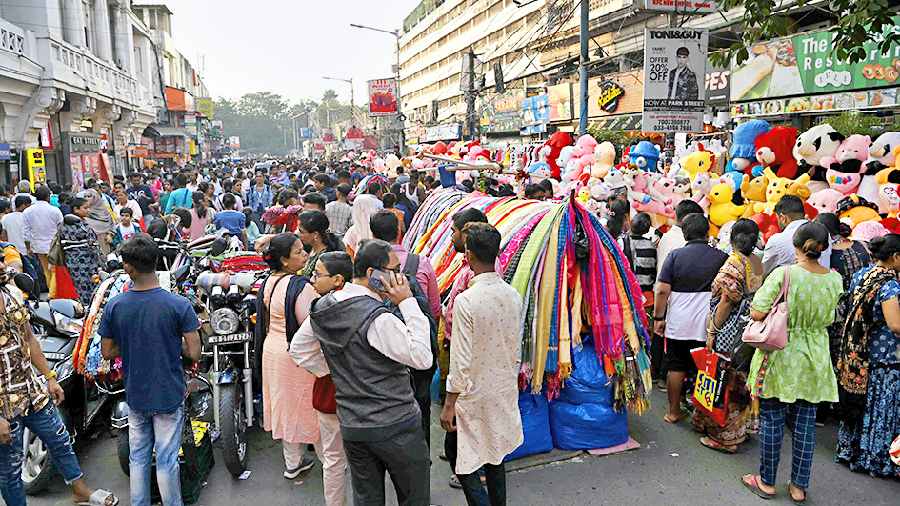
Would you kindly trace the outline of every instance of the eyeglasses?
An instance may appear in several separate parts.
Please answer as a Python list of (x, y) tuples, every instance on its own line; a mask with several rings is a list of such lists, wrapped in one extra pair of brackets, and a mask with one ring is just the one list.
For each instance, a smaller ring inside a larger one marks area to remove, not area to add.
[(312, 275), (311, 276), (311, 280), (314, 281), (318, 280), (320, 278), (334, 277), (336, 275), (326, 274), (322, 274), (317, 271), (313, 271)]

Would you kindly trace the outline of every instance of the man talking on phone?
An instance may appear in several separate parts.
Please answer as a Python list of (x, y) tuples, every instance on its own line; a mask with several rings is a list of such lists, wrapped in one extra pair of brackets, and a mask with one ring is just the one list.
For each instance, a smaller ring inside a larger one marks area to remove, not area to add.
[[(428, 369), (433, 361), (428, 318), (421, 311), (402, 272), (398, 257), (386, 241), (368, 240), (361, 243), (354, 262), (352, 282), (314, 302), (310, 314), (293, 338), (291, 353), (297, 363), (318, 377), (331, 373), (344, 446), (350, 468), (355, 504), (385, 505), (384, 472), (390, 474), (400, 506), (428, 506), (430, 499), (429, 456), (421, 421), (421, 413), (414, 397), (407, 368)], [(402, 319), (391, 313), (383, 301), (390, 301), (399, 308)]]

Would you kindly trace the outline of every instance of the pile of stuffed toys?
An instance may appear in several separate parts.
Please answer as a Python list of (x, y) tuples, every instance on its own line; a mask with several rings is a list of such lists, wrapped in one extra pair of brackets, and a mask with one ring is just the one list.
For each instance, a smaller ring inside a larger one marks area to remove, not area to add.
[(826, 123), (801, 133), (792, 127), (772, 126), (764, 120), (751, 120), (738, 125), (735, 129), (727, 163), (719, 170), (716, 154), (697, 144), (694, 150), (681, 157), (666, 174), (661, 169), (660, 148), (648, 141), (641, 141), (627, 148), (617, 163), (614, 145), (585, 135), (575, 139), (564, 133), (553, 134), (542, 150), (544, 158), (527, 169), (529, 177), (549, 176), (558, 171), (558, 196), (575, 192), (584, 204), (600, 212), (609, 196), (625, 193), (635, 211), (650, 213), (657, 227), (673, 223), (675, 206), (684, 199), (694, 199), (708, 212), (713, 233), (738, 218), (751, 218), (759, 224), (765, 240), (778, 231), (773, 209), (783, 195), (795, 195), (804, 201), (809, 219), (821, 212), (835, 213), (865, 240), (890, 232), (900, 232), (900, 192), (900, 132), (883, 133), (873, 140), (870, 136), (854, 134), (846, 137)]
[[(796, 195), (804, 201), (809, 219), (822, 212), (835, 213), (861, 237), (867, 239), (889, 232), (900, 232), (900, 132), (885, 132), (874, 139), (866, 135), (843, 135), (828, 124), (821, 124), (801, 133), (793, 127), (775, 126), (754, 118), (735, 127), (726, 163), (722, 164), (722, 156), (696, 143), (664, 172), (658, 145), (644, 139), (628, 147), (618, 156), (614, 144), (585, 135), (575, 138), (570, 133), (556, 132), (530, 156), (518, 158), (507, 153), (503, 160), (476, 141), (424, 144), (411, 156), (400, 158), (392, 154), (380, 159), (374, 151), (362, 154), (359, 160), (379, 172), (391, 175), (399, 166), (421, 170), (433, 169), (437, 162), (424, 155), (433, 154), (464, 161), (497, 161), (509, 169), (495, 177), (510, 185), (517, 179), (520, 189), (527, 183), (549, 179), (558, 198), (575, 194), (580, 202), (593, 211), (603, 213), (606, 201), (613, 195), (626, 195), (634, 211), (649, 213), (658, 228), (674, 223), (676, 205), (686, 198), (699, 203), (708, 214), (714, 235), (727, 224), (743, 216), (759, 223), (765, 241), (778, 230), (773, 208), (783, 195)], [(470, 177), (464, 173), (457, 178)]]

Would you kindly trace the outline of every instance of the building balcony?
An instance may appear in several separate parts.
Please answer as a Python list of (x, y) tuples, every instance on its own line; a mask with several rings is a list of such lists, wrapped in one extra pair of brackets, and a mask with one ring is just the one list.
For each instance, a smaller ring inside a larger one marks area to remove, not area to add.
[(68, 87), (72, 91), (90, 92), (109, 102), (132, 108), (145, 107), (149, 105), (145, 97), (141, 96), (136, 79), (113, 65), (101, 59), (86, 49), (76, 47), (65, 42), (50, 38), (39, 38), (38, 43), (39, 60), (47, 66), (48, 76), (61, 84), (63, 88)]
[(25, 81), (33, 85), (38, 84), (41, 77), (41, 67), (33, 61), (37, 59), (34, 34), (19, 27), (5, 20), (0, 17), (0, 75), (19, 81)]

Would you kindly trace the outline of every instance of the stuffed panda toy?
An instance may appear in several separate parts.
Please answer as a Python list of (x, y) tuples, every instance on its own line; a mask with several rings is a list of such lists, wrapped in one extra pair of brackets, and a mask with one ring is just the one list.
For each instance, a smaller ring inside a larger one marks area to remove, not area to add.
[(809, 187), (812, 192), (828, 187), (825, 175), (828, 168), (822, 165), (823, 160), (833, 159), (845, 136), (837, 131), (829, 124), (822, 124), (813, 127), (799, 135), (793, 148), (792, 153), (797, 162), (801, 172), (810, 172), (811, 178)]

